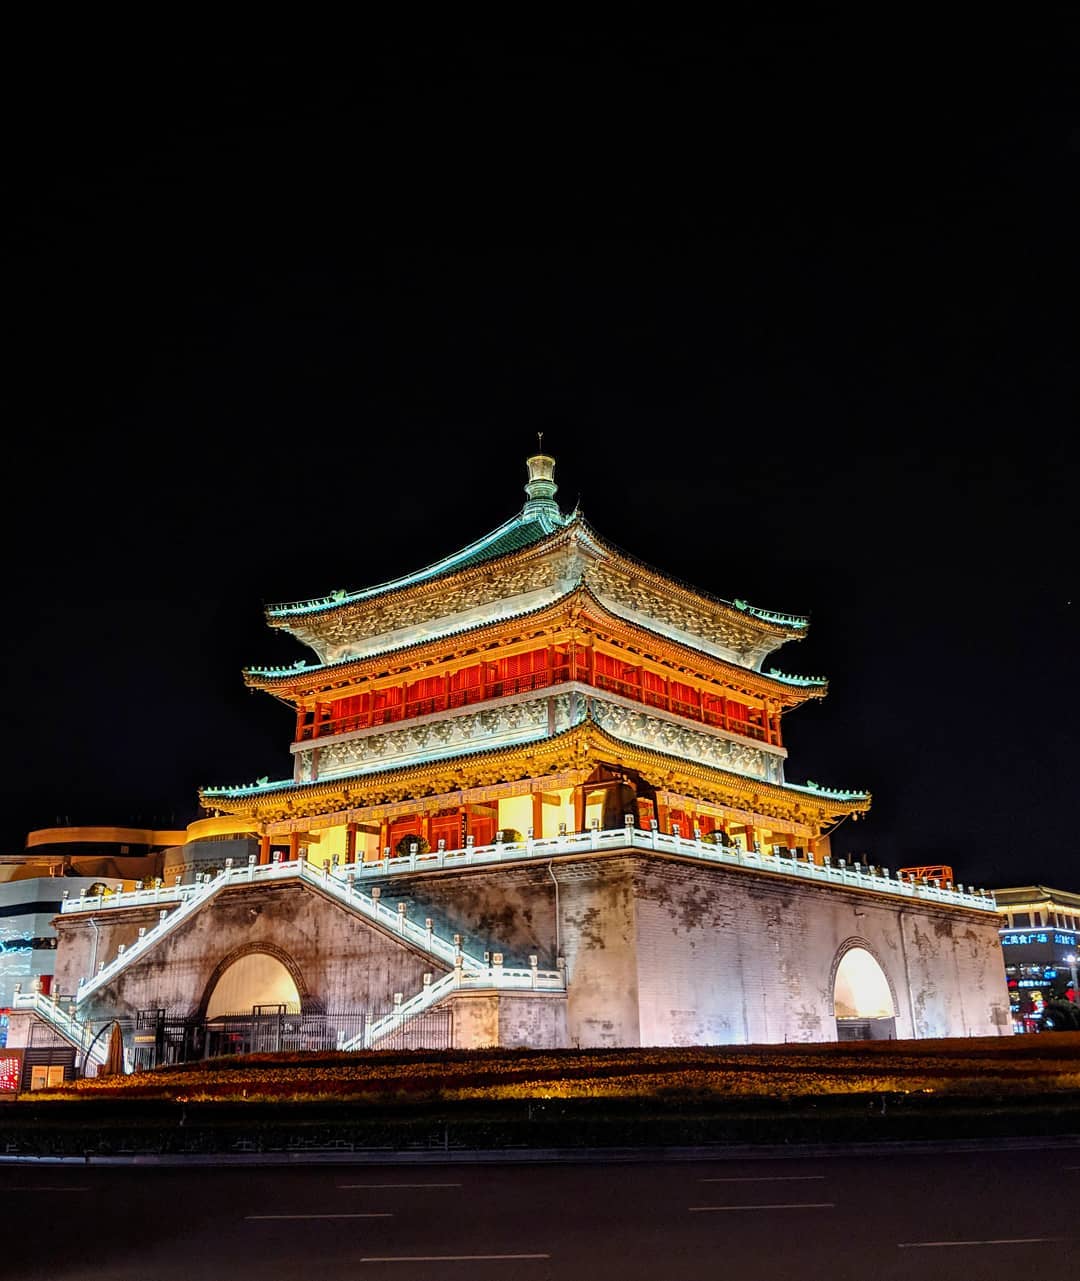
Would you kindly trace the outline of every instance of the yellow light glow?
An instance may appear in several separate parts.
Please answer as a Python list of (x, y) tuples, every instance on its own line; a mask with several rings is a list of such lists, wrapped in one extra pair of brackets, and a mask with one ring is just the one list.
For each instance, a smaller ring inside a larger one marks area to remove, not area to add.
[(875, 958), (865, 949), (856, 947), (848, 951), (842, 959), (836, 975), (834, 997), (836, 1018), (881, 1018), (895, 1016), (895, 1011), (887, 979)]

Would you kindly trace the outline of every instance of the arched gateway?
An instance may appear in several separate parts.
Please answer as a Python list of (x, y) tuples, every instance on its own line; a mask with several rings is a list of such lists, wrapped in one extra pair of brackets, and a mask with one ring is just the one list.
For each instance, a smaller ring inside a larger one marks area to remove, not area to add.
[(868, 948), (853, 942), (842, 951), (835, 972), (833, 991), (838, 1040), (894, 1039), (896, 1035), (894, 998), (888, 979), (880, 964)]
[(301, 997), (294, 975), (282, 960), (268, 951), (251, 950), (231, 961), (215, 973), (206, 1003), (205, 1016), (208, 1020), (225, 1015), (247, 1013), (258, 1007), (284, 1007), (287, 1012), (299, 1012), (301, 1008)]

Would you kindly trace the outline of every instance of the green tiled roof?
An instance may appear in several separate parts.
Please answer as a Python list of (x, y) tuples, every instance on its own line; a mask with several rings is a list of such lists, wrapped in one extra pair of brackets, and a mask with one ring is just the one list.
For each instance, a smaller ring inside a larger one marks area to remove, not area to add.
[(536, 544), (570, 522), (574, 517), (545, 510), (535, 514), (521, 513), (468, 546), (419, 571), (375, 586), (351, 592), (337, 591), (320, 598), (269, 606), (266, 612), (269, 617), (280, 618), (314, 614), (411, 586), (446, 574), (458, 572)]
[(805, 676), (786, 673), (776, 668), (769, 668), (767, 675), (782, 683), (798, 687), (823, 686), (827, 684), (826, 678), (815, 676)]

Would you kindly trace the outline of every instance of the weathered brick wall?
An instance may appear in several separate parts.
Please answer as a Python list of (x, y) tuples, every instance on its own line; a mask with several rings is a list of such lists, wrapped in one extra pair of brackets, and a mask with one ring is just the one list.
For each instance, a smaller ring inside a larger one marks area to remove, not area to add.
[[(405, 901), (414, 922), (430, 915), (444, 938), (458, 931), (471, 953), (502, 952), (506, 966), (526, 965), (532, 953), (546, 969), (562, 954), (569, 983), (564, 1032), (570, 1045), (702, 1044), (828, 1040), (836, 1037), (833, 997), (835, 967), (844, 945), (861, 944), (874, 953), (892, 986), (898, 1037), (989, 1035), (1011, 1032), (996, 917), (750, 871), (631, 853), (532, 865), (479, 868), (394, 879), (382, 885), (385, 904)], [(303, 977), (309, 994), (328, 1008), (389, 1008), (395, 991), (408, 997), (420, 989), (424, 971), (446, 971), (309, 888), (285, 884), (233, 888), (224, 892), (93, 1001), (95, 1015), (158, 1006), (184, 1011), (197, 1006), (218, 963), (238, 947), (263, 945), (286, 952)], [(85, 917), (59, 919), (58, 990), (73, 993), (80, 975), (90, 973), (94, 931)], [(119, 942), (134, 943), (139, 925), (155, 924), (154, 909), (99, 913), (98, 960), (112, 960)], [(499, 1023), (495, 1035), (549, 1045), (558, 1028), (527, 1024), (541, 1006), (533, 1002), (524, 1024)]]
[(642, 1044), (693, 1044), (829, 1040), (837, 1036), (832, 997), (835, 968), (844, 945), (863, 945), (878, 959), (894, 993), (897, 1037), (992, 1035), (1011, 1031), (996, 919), (984, 914), (910, 902), (734, 869), (698, 868), (684, 863), (642, 862), (637, 881), (638, 976)]
[[(421, 989), (425, 971), (438, 979), (446, 970), (307, 887), (292, 885), (238, 887), (221, 893), (159, 945), (88, 1000), (87, 1018), (157, 1007), (184, 1013), (197, 1008), (218, 965), (242, 946), (284, 953), (299, 973), (309, 997), (331, 1011), (347, 1009), (390, 1010), (396, 991), (407, 999)], [(116, 924), (114, 935), (135, 934), (137, 926)], [(114, 947), (102, 959), (112, 959)]]
[(449, 1001), (452, 1011), (454, 1048), (519, 1047), (542, 1048), (561, 1048), (567, 1046), (566, 999), (561, 993), (504, 993), (463, 991), (450, 996)]

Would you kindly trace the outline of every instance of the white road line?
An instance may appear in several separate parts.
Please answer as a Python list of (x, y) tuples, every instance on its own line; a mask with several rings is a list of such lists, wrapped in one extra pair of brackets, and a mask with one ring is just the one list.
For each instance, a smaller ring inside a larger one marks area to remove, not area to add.
[(535, 1260), (552, 1258), (549, 1253), (512, 1253), (510, 1254), (479, 1254), (424, 1256), (370, 1256), (361, 1258), (360, 1263), (422, 1262), (502, 1260)]
[(835, 1203), (829, 1202), (827, 1203), (789, 1203), (746, 1205), (700, 1206), (688, 1206), (688, 1212), (739, 1211), (773, 1210), (790, 1209), (825, 1208), (835, 1208)]
[(933, 1248), (967, 1246), (991, 1246), (1011, 1244), (1025, 1244), (1058, 1242), (1068, 1239), (1061, 1237), (1050, 1238), (1025, 1238), (1003, 1239), (973, 1240), (933, 1241), (902, 1243), (898, 1243), (898, 1248)]
[(336, 1185), (338, 1190), (385, 1189), (403, 1188), (408, 1189), (437, 1188), (460, 1188), (462, 1183), (445, 1183), (433, 1182), (431, 1183), (396, 1183)]
[(824, 1180), (826, 1176), (748, 1176), (746, 1177), (732, 1177), (699, 1179), (698, 1183), (732, 1183), (755, 1182), (802, 1181)]
[(246, 1220), (296, 1220), (357, 1219), (388, 1217), (394, 1217), (391, 1212), (372, 1212), (370, 1213), (322, 1213), (300, 1214), (254, 1214), (244, 1216)]

